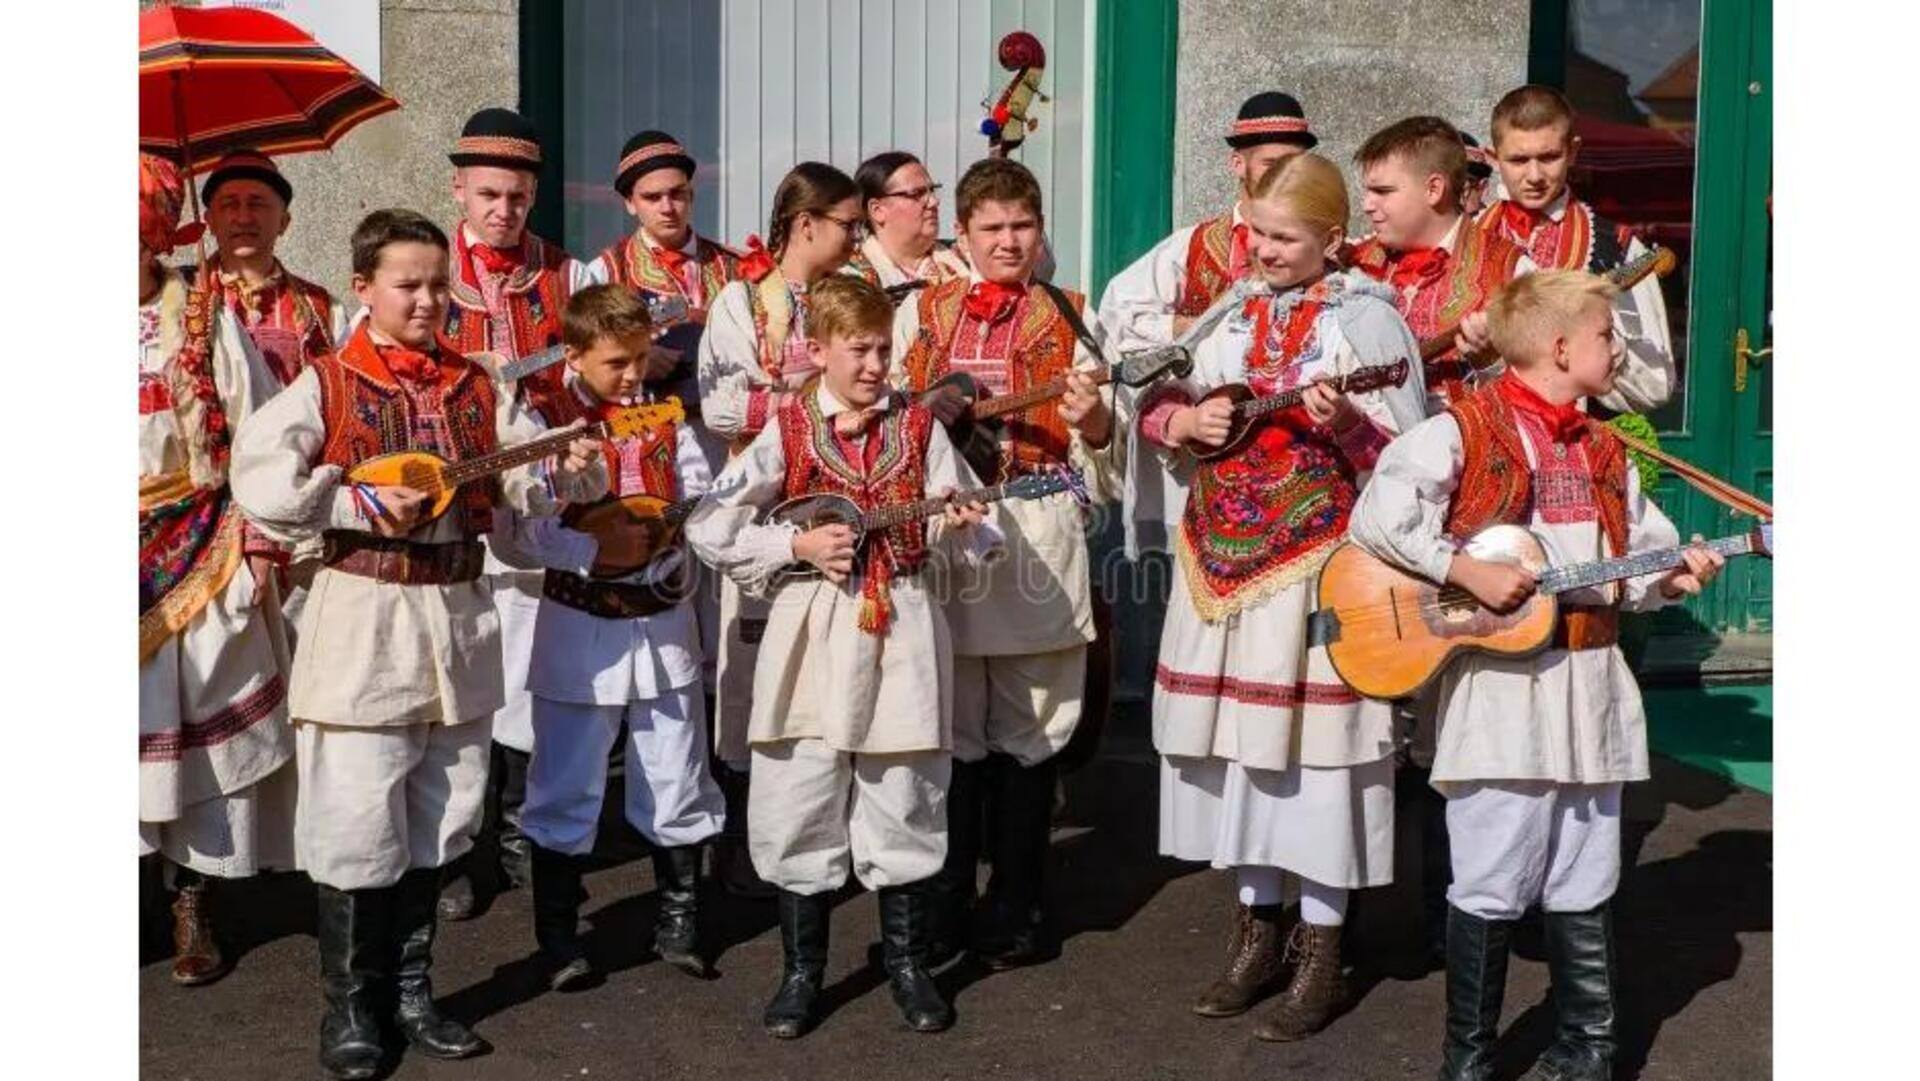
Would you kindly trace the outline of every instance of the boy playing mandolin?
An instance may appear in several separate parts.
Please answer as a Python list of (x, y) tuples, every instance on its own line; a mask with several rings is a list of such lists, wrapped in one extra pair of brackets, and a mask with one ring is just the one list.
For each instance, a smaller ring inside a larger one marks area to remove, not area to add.
[[(1598, 1081), (1611, 1077), (1616, 1015), (1609, 902), (1619, 880), (1621, 785), (1649, 777), (1641, 695), (1616, 644), (1620, 609), (1649, 610), (1698, 592), (1724, 565), (1720, 555), (1694, 546), (1674, 570), (1563, 593), (1553, 647), (1532, 657), (1461, 656), (1441, 676), (1433, 784), (1446, 798), (1453, 881), (1447, 895), (1447, 1016), (1442, 1081), (1490, 1079), (1512, 924), (1535, 902), (1543, 907), (1558, 1035), (1529, 1078)], [(1536, 588), (1532, 571), (1472, 556), (1458, 546), (1488, 527), (1505, 523), (1531, 529), (1554, 566), (1650, 551), (1677, 543), (1674, 525), (1644, 496), (1621, 444), (1588, 422), (1575, 403), (1610, 391), (1620, 345), (1610, 316), (1615, 287), (1584, 271), (1546, 271), (1514, 280), (1488, 304), (1488, 331), (1507, 371), (1399, 438), (1385, 450), (1351, 517), (1354, 541), (1386, 561), (1465, 592), (1496, 612), (1519, 606)]]
[[(832, 895), (851, 873), (879, 894), (885, 963), (895, 1001), (915, 1031), (939, 1031), (952, 1024), (953, 1012), (926, 969), (930, 903), (925, 887), (945, 860), (953, 679), (945, 616), (920, 575), (933, 545), (949, 543), (958, 559), (977, 560), (995, 531), (969, 529), (982, 521), (983, 507), (950, 505), (932, 532), (918, 519), (872, 532), (861, 542), (847, 525), (799, 526), (755, 519), (784, 500), (829, 493), (850, 500), (864, 513), (953, 491), (972, 479), (929, 410), (893, 394), (888, 382), (892, 305), (878, 286), (836, 274), (814, 282), (809, 294), (809, 351), (823, 375), (780, 401), (772, 420), (725, 470), (686, 528), (693, 549), (750, 594), (770, 596), (769, 616), (757, 660), (747, 741), (753, 762), (747, 836), (758, 874), (777, 888), (785, 971), (763, 1022), (774, 1037), (795, 1038), (813, 1026), (823, 981)], [(818, 568), (821, 577), (795, 578), (782, 572), (798, 561)]]
[[(485, 1041), (435, 1007), (428, 978), (442, 866), (469, 850), (480, 821), (492, 713), (502, 705), (502, 658), (494, 604), (481, 579), (483, 534), (499, 501), (529, 515), (554, 513), (557, 500), (593, 500), (607, 487), (596, 440), (573, 438), (556, 468), (537, 460), (450, 489), (431, 462), (477, 459), (544, 433), (513, 398), (496, 392), (488, 355), (463, 356), (441, 332), (448, 298), (448, 240), (429, 220), (408, 210), (379, 210), (367, 216), (352, 234), (353, 288), (369, 314), (337, 352), (320, 356), (293, 383), (239, 426), (234, 445), (233, 494), (250, 519), (272, 538), (290, 544), (318, 537), (324, 544), (323, 566), (310, 586), (290, 688), (299, 788), (294, 831), (298, 860), (318, 886), (318, 939), (327, 1012), (321, 1026), (320, 1062), (336, 1078), (372, 1077), (382, 1062), (382, 1004), (395, 1001), (398, 1029), (420, 1054), (460, 1059), (483, 1051)], [(354, 483), (345, 477), (376, 456), (422, 451), (406, 476), (442, 489)]]
[[(510, 543), (518, 562), (546, 569), (529, 670), (534, 740), (522, 826), (533, 844), (532, 880), (535, 934), (554, 989), (579, 985), (593, 974), (577, 935), (583, 864), (593, 849), (607, 780), (609, 750), (626, 729), (625, 816), (652, 847), (657, 899), (655, 949), (664, 959), (695, 975), (705, 975), (697, 920), (703, 842), (721, 830), (725, 801), (706, 766), (706, 717), (700, 684), (702, 655), (683, 551), (675, 544), (647, 559), (641, 541), (672, 538), (657, 512), (708, 490), (711, 474), (692, 426), (669, 422), (605, 444), (611, 498), (654, 510), (652, 522), (631, 522), (612, 507), (613, 526), (588, 532), (589, 522), (548, 518), (518, 519)], [(619, 285), (597, 285), (573, 294), (563, 312), (562, 331), (570, 377), (566, 388), (545, 403), (550, 424), (604, 420), (610, 411), (631, 405), (642, 392), (652, 340), (647, 306), (638, 293)]]

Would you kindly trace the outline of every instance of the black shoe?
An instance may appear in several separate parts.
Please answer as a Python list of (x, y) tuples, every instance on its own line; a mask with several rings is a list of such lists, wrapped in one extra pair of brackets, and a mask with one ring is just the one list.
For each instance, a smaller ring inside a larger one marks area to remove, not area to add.
[(926, 965), (926, 942), (932, 906), (924, 884), (918, 883), (909, 886), (884, 887), (878, 892), (884, 963), (892, 995), (909, 1028), (917, 1032), (929, 1033), (944, 1031), (954, 1023), (954, 1010), (938, 989)]
[(655, 929), (655, 951), (662, 959), (690, 975), (703, 978), (710, 974), (701, 953), (698, 915), (702, 846), (696, 845), (655, 848), (653, 858), (658, 902)]
[(549, 971), (549, 988), (558, 991), (579, 987), (592, 979), (594, 972), (586, 958), (578, 934), (578, 913), (585, 895), (582, 883), (582, 862), (580, 858), (536, 846), (531, 846), (531, 886), (535, 937), (543, 963)]
[(1447, 910), (1446, 941), (1446, 1032), (1439, 1081), (1492, 1081), (1494, 1052), (1504, 993), (1513, 921), (1480, 919), (1450, 905)]
[(1612, 1076), (1613, 1058), (1617, 1044), (1615, 1035), (1616, 1013), (1610, 910), (1608, 903), (1586, 912), (1549, 912), (1545, 913), (1546, 942), (1552, 999), (1557, 1017), (1556, 1039), (1526, 1077), (1542, 1081), (1608, 1081)]
[(495, 846), (497, 850), (497, 873), (494, 884), (495, 892), (528, 886), (532, 876), (532, 842), (521, 829), (527, 774), (531, 759), (530, 753), (496, 744), (495, 766), (501, 773), (499, 796), (499, 820)]
[(930, 912), (927, 964), (930, 969), (939, 969), (967, 948), (973, 906), (977, 899), (976, 881), (982, 828), (984, 774), (987, 764), (953, 761), (948, 794), (948, 846), (945, 864), (940, 872), (927, 883)]
[(471, 876), (468, 871), (471, 860), (471, 853), (469, 858), (462, 859), (450, 874), (437, 900), (437, 913), (439, 918), (455, 922), (470, 919), (476, 914), (476, 899)]
[(831, 899), (829, 894), (800, 895), (782, 889), (778, 894), (779, 921), (783, 951), (783, 971), (779, 987), (764, 1012), (763, 1023), (767, 1032), (777, 1038), (790, 1039), (805, 1035), (817, 1021), (818, 1000), (824, 980)]
[(420, 868), (404, 873), (397, 888), (393, 934), (398, 960), (395, 974), (397, 995), (395, 1014), (398, 1027), (411, 1045), (422, 1054), (438, 1059), (458, 1059), (474, 1056), (488, 1049), (486, 1042), (461, 1023), (441, 1014), (433, 1000), (430, 978), (432, 944), (436, 933), (436, 902), (439, 895), (439, 868)]
[(326, 1011), (320, 1025), (319, 1062), (328, 1074), (343, 1081), (372, 1078), (378, 1073), (385, 1055), (381, 1034), (379, 1003), (389, 976), (384, 960), (388, 955), (394, 888), (380, 888), (343, 891), (317, 883), (317, 938)]
[(1048, 960), (1052, 952), (1043, 900), (1045, 867), (1050, 847), (1051, 815), (1058, 766), (1051, 760), (1026, 768), (1008, 756), (993, 756), (999, 783), (991, 801), (986, 842), (991, 844), (993, 871), (989, 882), (980, 929), (973, 950), (988, 969), (998, 971)]

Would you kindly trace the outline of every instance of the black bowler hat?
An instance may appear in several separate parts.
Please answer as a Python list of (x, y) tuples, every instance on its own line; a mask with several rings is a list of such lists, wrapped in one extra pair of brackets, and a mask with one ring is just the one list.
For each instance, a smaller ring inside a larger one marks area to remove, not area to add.
[(1226, 136), (1227, 144), (1237, 150), (1269, 143), (1291, 143), (1310, 149), (1317, 145), (1318, 139), (1312, 132), (1299, 102), (1293, 96), (1275, 91), (1257, 93), (1244, 102)]
[(467, 121), (449, 159), (456, 167), (492, 166), (538, 173), (541, 166), (542, 156), (538, 133), (531, 122), (516, 112), (503, 108), (494, 107), (480, 110)]
[(229, 152), (218, 161), (205, 182), (201, 192), (201, 202), (203, 206), (211, 205), (220, 186), (232, 180), (253, 180), (264, 184), (276, 192), (285, 204), (290, 204), (293, 194), (291, 185), (279, 171), (271, 158), (255, 150), (243, 149)]
[(678, 168), (691, 179), (695, 170), (695, 161), (675, 138), (662, 131), (650, 129), (636, 133), (624, 145), (621, 158), (615, 169), (614, 187), (622, 199), (627, 198), (638, 179), (650, 172), (662, 168)]
[(1459, 135), (1467, 151), (1467, 162), (1466, 171), (1471, 178), (1483, 180), (1490, 178), (1494, 170), (1491, 156), (1473, 136), (1462, 130)]

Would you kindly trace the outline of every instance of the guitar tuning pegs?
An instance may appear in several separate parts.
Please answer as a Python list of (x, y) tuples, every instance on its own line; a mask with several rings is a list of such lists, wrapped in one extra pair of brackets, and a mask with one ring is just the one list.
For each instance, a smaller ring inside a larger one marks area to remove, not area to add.
[(1066, 484), (1066, 489), (1080, 507), (1084, 509), (1091, 505), (1091, 496), (1084, 475), (1079, 471), (1067, 466), (1058, 467)]

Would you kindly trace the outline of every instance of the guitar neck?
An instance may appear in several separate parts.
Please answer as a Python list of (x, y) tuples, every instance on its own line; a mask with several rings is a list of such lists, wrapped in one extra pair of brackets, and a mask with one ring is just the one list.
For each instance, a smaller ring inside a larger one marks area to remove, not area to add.
[[(973, 406), (971, 413), (973, 419), (979, 420), (1022, 411), (1049, 400), (1064, 396), (1068, 388), (1068, 382), (1062, 377), (1017, 393), (984, 399)], [(1113, 375), (1112, 368), (1103, 367), (1097, 370), (1090, 370), (1086, 373), (1092, 377), (1096, 386), (1104, 385), (1112, 381)]]
[[(1666, 570), (1683, 565), (1683, 548), (1669, 547), (1624, 557), (1549, 568), (1539, 575), (1538, 586), (1540, 593), (1555, 594)], [(1752, 554), (1755, 550), (1752, 534), (1740, 534), (1707, 542), (1707, 547), (1727, 557)]]
[(610, 432), (609, 422), (604, 421), (579, 429), (564, 429), (476, 458), (448, 464), (442, 474), (446, 487), (456, 487), (552, 456), (562, 450), (574, 440), (581, 438), (607, 438)]
[(541, 351), (502, 365), (498, 373), (500, 380), (507, 383), (512, 383), (552, 366), (564, 359), (564, 345), (557, 345)]
[[(1615, 267), (1604, 274), (1605, 278), (1620, 290), (1628, 290), (1658, 270), (1663, 261), (1664, 249), (1655, 247), (1647, 251), (1637, 258)], [(1431, 362), (1451, 349), (1459, 327), (1457, 322), (1419, 341), (1420, 355), (1423, 361)]]
[[(1301, 403), (1305, 389), (1313, 384), (1307, 383), (1285, 391), (1244, 401), (1238, 404), (1235, 409), (1236, 415), (1250, 419), (1290, 408)], [(1345, 393), (1359, 372), (1337, 375), (1323, 382), (1335, 391)]]
[(677, 525), (683, 523), (697, 507), (701, 501), (702, 497), (694, 496), (677, 501), (668, 505), (662, 513), (662, 519), (669, 525)]
[(974, 502), (991, 503), (1008, 498), (1009, 485), (1004, 484), (961, 490), (949, 498), (931, 498), (879, 508), (865, 516), (865, 527), (871, 531), (884, 529), (929, 517), (942, 512), (949, 504)]

